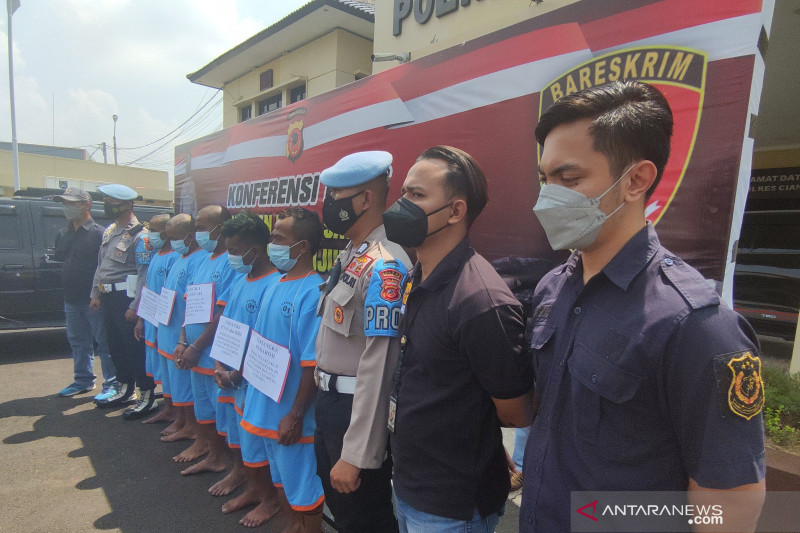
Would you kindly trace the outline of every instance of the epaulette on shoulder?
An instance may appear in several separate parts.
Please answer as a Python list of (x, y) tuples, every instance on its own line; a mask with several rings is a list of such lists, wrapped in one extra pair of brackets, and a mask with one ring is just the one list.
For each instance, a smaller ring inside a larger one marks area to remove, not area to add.
[(693, 310), (719, 305), (720, 301), (719, 296), (699, 272), (677, 257), (665, 254), (660, 261), (661, 270), (670, 282)]
[(128, 230), (127, 231), (129, 235), (134, 236), (137, 234), (145, 227), (143, 223), (139, 223)]

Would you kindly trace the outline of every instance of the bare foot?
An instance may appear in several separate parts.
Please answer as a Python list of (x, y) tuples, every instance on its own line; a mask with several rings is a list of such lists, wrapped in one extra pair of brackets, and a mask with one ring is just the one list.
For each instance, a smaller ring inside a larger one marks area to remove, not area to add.
[(180, 463), (184, 463), (191, 462), (198, 459), (209, 451), (208, 443), (202, 443), (197, 440), (185, 450), (179, 454), (173, 457), (173, 461)]
[(161, 431), (161, 436), (168, 436), (173, 434), (179, 431), (183, 428), (185, 421), (180, 421), (176, 418), (171, 424)]
[(176, 419), (176, 415), (174, 411), (166, 408), (165, 407), (161, 407), (154, 416), (148, 418), (142, 421), (143, 424), (150, 424), (164, 422), (174, 422)]
[(282, 509), (279, 503), (275, 501), (260, 502), (255, 508), (244, 516), (239, 522), (242, 525), (253, 528), (261, 525), (277, 514)]
[(245, 472), (240, 468), (234, 467), (231, 472), (222, 479), (213, 485), (208, 490), (209, 493), (216, 497), (225, 496), (231, 493), (244, 483), (245, 479)]
[(207, 457), (198, 463), (180, 472), (182, 476), (191, 475), (203, 472), (224, 472), (227, 468), (227, 464), (224, 456), (215, 455), (210, 453)]
[(247, 490), (236, 497), (231, 499), (221, 506), (222, 513), (228, 514), (239, 510), (250, 505), (261, 503), (261, 497), (257, 490)]
[(196, 438), (196, 432), (184, 426), (179, 430), (169, 435), (164, 436), (159, 439), (163, 442), (173, 442), (181, 440), (194, 439)]

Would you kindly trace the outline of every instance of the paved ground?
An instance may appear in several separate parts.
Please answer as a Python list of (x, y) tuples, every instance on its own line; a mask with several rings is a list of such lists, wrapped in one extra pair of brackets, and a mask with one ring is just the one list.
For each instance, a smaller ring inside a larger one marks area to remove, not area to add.
[[(162, 427), (123, 421), (120, 410), (95, 410), (90, 394), (61, 399), (55, 393), (70, 382), (72, 365), (63, 329), (0, 333), (0, 533), (25, 533), (42, 531), (77, 532), (100, 530), (123, 532), (165, 532), (188, 531), (242, 532), (249, 531), (237, 522), (247, 511), (224, 515), (218, 510), (225, 499), (211, 497), (205, 490), (221, 476), (217, 474), (203, 474), (186, 478), (178, 474), (184, 467), (170, 459), (186, 447), (187, 443), (161, 443), (157, 435)], [(517, 531), (518, 507), (510, 501), (497, 533)], [(258, 531), (272, 531), (276, 529), (261, 527)], [(95, 373), (99, 376), (99, 362)]]
[[(49, 531), (78, 532), (97, 530), (125, 532), (161, 532), (190, 531), (243, 532), (248, 530), (237, 523), (246, 510), (227, 516), (218, 511), (224, 500), (210, 496), (205, 490), (220, 477), (215, 473), (183, 478), (179, 473), (183, 467), (170, 459), (186, 447), (186, 443), (161, 443), (157, 436), (161, 428), (122, 420), (120, 410), (102, 411), (94, 408), (89, 395), (61, 399), (54, 393), (70, 382), (72, 365), (63, 329), (0, 333), (0, 502), (0, 533)], [(796, 456), (772, 455), (767, 462), (784, 468), (768, 471), (768, 488), (775, 490), (800, 490), (800, 463)], [(518, 496), (508, 504), (496, 533), (517, 532)], [(504, 435), (508, 448), (513, 447), (513, 431), (507, 430)], [(259, 531), (272, 531), (276, 529), (261, 527)]]

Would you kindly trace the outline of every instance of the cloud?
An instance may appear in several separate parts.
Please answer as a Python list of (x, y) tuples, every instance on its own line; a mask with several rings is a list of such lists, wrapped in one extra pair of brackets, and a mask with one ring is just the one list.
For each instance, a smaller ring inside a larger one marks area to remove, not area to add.
[[(43, 0), (25, 2), (13, 16), (18, 142), (52, 144), (81, 147), (113, 142), (113, 114), (118, 114), (117, 141), (121, 147), (135, 147), (154, 141), (179, 125), (213, 94), (213, 90), (189, 83), (186, 76), (303, 4), (303, 0), (258, 2), (257, 9), (241, 0)], [(0, 138), (10, 139), (10, 120), (8, 86), (0, 79)], [(180, 139), (180, 144), (219, 128), (222, 112), (218, 107), (216, 117), (210, 116), (190, 132), (193, 137)], [(159, 163), (163, 170), (171, 167), (171, 145), (148, 161)], [(120, 162), (130, 161), (152, 150), (156, 145), (140, 150), (120, 151)], [(0, 53), (6, 57), (6, 38), (3, 32), (0, 36)], [(5, 31), (5, 17), (0, 17), (0, 33)], [(252, 10), (245, 14), (240, 5)], [(255, 20), (261, 13), (266, 20)]]

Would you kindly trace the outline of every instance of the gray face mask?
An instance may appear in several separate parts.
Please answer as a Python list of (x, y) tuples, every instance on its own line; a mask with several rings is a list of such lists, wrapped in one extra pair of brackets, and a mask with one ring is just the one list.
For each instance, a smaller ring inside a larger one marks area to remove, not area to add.
[(544, 229), (551, 247), (555, 250), (570, 249), (583, 249), (591, 245), (595, 240), (606, 220), (625, 205), (624, 201), (613, 211), (607, 215), (599, 207), (600, 200), (634, 167), (634, 163), (604, 192), (598, 197), (590, 198), (581, 193), (562, 186), (553, 184), (541, 186), (539, 197), (533, 210)]
[(64, 204), (62, 204), (63, 213), (67, 220), (71, 221), (80, 218), (81, 214), (81, 207), (79, 206)]

